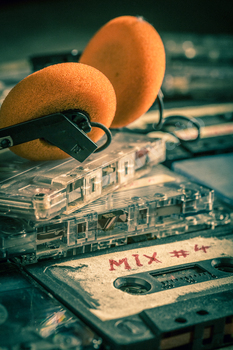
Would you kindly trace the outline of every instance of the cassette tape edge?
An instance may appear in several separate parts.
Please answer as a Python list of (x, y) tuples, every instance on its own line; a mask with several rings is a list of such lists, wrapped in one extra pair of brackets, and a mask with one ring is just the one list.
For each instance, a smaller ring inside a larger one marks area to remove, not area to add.
[[(97, 200), (90, 205), (68, 216), (62, 215), (47, 222), (30, 222), (33, 228), (27, 229), (27, 219), (11, 218), (1, 216), (1, 258), (11, 258), (15, 256), (22, 257), (21, 263), (30, 263), (43, 259), (65, 257), (128, 244), (148, 240), (154, 241), (158, 239), (181, 235), (202, 230), (215, 229), (220, 226), (225, 232), (231, 224), (231, 212), (226, 208), (218, 205), (211, 211), (214, 204), (212, 191), (194, 184), (194, 188), (188, 181), (187, 191), (182, 178), (177, 175), (171, 177), (174, 173), (162, 166), (154, 167), (155, 177), (143, 177), (133, 183), (135, 187), (130, 187)], [(150, 184), (156, 179), (160, 181), (166, 179), (168, 183)], [(20, 231), (25, 240), (21, 251)], [(175, 180), (169, 188), (171, 179)], [(157, 193), (154, 197), (152, 192)]]
[(61, 161), (43, 162), (36, 165), (29, 162), (22, 161), (16, 156), (15, 158), (10, 155), (10, 166), (7, 157), (7, 152), (3, 153), (3, 163), (1, 163), (0, 182), (0, 209), (11, 215), (23, 215), (34, 220), (48, 220), (63, 212), (70, 213), (98, 198), (114, 190), (135, 178), (141, 176), (149, 171), (151, 166), (165, 160), (165, 144), (163, 140), (158, 138), (153, 140), (145, 136), (139, 135), (124, 135), (120, 134), (115, 135), (114, 140), (107, 150), (102, 152), (101, 157), (93, 155), (81, 165), (76, 160), (70, 159)]
[[(99, 333), (113, 349), (124, 349), (125, 344), (131, 349), (135, 348), (135, 340), (137, 349), (144, 349), (147, 343), (155, 349), (172, 349), (171, 342), (177, 341), (180, 347), (192, 344), (194, 349), (200, 349), (200, 343), (209, 344), (211, 350), (218, 346), (232, 344), (233, 323), (232, 300), (229, 293), (232, 293), (232, 284), (233, 262), (232, 258), (222, 257), (217, 252), (215, 257), (203, 261), (199, 260), (191, 263), (175, 264), (173, 268), (160, 268), (155, 270), (156, 275), (162, 277), (153, 278), (157, 282), (160, 278), (159, 285), (170, 293), (181, 288), (180, 284), (189, 286), (189, 294), (185, 294), (171, 303), (167, 302), (155, 308), (145, 305), (143, 312), (133, 313), (124, 317), (112, 317), (108, 320), (103, 319), (86, 307), (80, 299), (74, 300), (76, 279), (71, 278), (74, 287), (74, 291), (70, 290), (70, 282), (66, 270), (68, 266), (72, 266), (70, 272), (75, 277), (75, 266), (82, 268), (83, 261), (87, 267), (89, 258), (70, 259), (59, 264), (46, 262), (25, 266), (24, 269), (60, 300), (65, 300), (67, 306), (80, 317), (80, 312), (87, 323)], [(200, 285), (204, 282), (202, 289), (193, 290), (191, 278), (197, 279), (194, 284)], [(216, 272), (223, 281), (223, 285), (212, 285), (216, 278)], [(69, 286), (65, 295), (59, 289), (64, 282)], [(173, 285), (171, 289), (163, 284), (167, 279)], [(169, 252), (174, 247), (169, 244), (165, 244)], [(213, 331), (219, 326), (218, 335), (214, 335)], [(156, 318), (155, 310), (159, 310), (160, 317)], [(126, 272), (123, 276), (130, 276), (131, 271)], [(119, 269), (119, 274), (115, 273), (115, 279), (122, 273)], [(65, 270), (57, 270), (61, 264)], [(166, 322), (168, 318), (167, 329), (162, 322)], [(147, 273), (153, 273), (153, 266)], [(89, 291), (83, 283), (83, 290)], [(78, 265), (71, 262), (82, 261)], [(174, 280), (173, 276), (174, 270), (177, 271)], [(104, 254), (105, 260), (108, 260), (108, 255)], [(143, 296), (143, 292), (138, 296), (134, 296), (139, 298)], [(230, 268), (230, 272), (226, 272), (225, 268)], [(202, 249), (199, 256), (204, 256)], [(142, 255), (137, 257), (142, 262)], [(187, 343), (182, 343), (181, 336)], [(227, 245), (227, 242), (223, 242), (223, 247)], [(90, 277), (83, 271), (87, 279)], [(217, 337), (220, 341), (215, 344)], [(226, 259), (230, 259), (230, 266)], [(95, 288), (101, 287), (97, 283)], [(51, 268), (56, 270), (51, 273)], [(77, 277), (77, 282), (82, 277)], [(218, 303), (216, 308), (214, 302)], [(195, 321), (191, 322), (193, 316)], [(94, 258), (89, 254), (90, 259)], [(156, 255), (160, 259), (161, 255)], [(95, 279), (91, 282), (95, 284)]]

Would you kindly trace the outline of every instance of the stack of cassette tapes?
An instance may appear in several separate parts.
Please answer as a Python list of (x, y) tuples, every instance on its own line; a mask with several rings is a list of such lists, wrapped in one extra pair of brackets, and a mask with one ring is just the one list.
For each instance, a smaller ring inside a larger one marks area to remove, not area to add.
[[(233, 241), (232, 208), (215, 200), (213, 190), (197, 184), (159, 164), (150, 167), (143, 158), (140, 163), (134, 161), (134, 169), (143, 169), (141, 177), (136, 175), (113, 190), (87, 204), (83, 201), (79, 209), (68, 211), (65, 206), (59, 211), (51, 212), (51, 206), (42, 208), (49, 213), (47, 220), (36, 216), (34, 211), (24, 209), (21, 215), (13, 204), (0, 218), (0, 330), (0, 348), (6, 350), (37, 349), (74, 350), (136, 350), (152, 349), (159, 350), (214, 349), (232, 344), (233, 326)], [(2, 184), (14, 183), (24, 190), (28, 186), (34, 185), (34, 197), (36, 186), (41, 190), (41, 183), (26, 173), (33, 173), (37, 166), (39, 171), (49, 164), (34, 164), (35, 169), (29, 167), (25, 160), (18, 164), (13, 162), (7, 169), (7, 162), (3, 167), (13, 175), (2, 180)], [(140, 150), (140, 155), (144, 157), (153, 146), (147, 142)], [(103, 189), (106, 164), (101, 169)], [(19, 192), (18, 204), (22, 209), (23, 198)], [(26, 180), (22, 187), (22, 177), (17, 175), (24, 174)], [(51, 176), (47, 170), (41, 177)], [(138, 160), (138, 149), (133, 158)], [(66, 198), (70, 199), (68, 190)], [(97, 173), (95, 168), (91, 173)]]
[(136, 179), (116, 190), (69, 214), (65, 211), (61, 211), (58, 215), (48, 220), (36, 219), (30, 215), (2, 215), (0, 223), (1, 227), (1, 244), (0, 248), (1, 258), (14, 258), (22, 264), (34, 263), (43, 259), (67, 257), (99, 250), (131, 244), (137, 242), (154, 240), (193, 232), (197, 233), (201, 230), (214, 230), (218, 227), (228, 230), (232, 223), (231, 212), (228, 208), (214, 204), (214, 190), (196, 184), (160, 165), (155, 165), (148, 174)]
[(99, 155), (93, 155), (81, 164), (76, 160), (72, 158), (60, 161), (46, 162), (30, 162), (15, 155), (9, 151), (1, 152), (0, 181), (0, 196), (1, 230), (0, 234), (1, 244), (0, 254), (3, 259), (9, 257), (18, 252), (27, 252), (26, 246), (29, 245), (31, 251), (35, 250), (34, 244), (41, 236), (31, 229), (29, 221), (37, 223), (41, 222), (45, 226), (49, 225), (54, 218), (62, 214), (66, 218), (73, 212), (104, 195), (117, 189), (138, 177), (146, 174), (150, 171), (151, 166), (163, 161), (165, 157), (165, 144), (163, 139), (158, 138), (154, 140), (144, 136), (118, 133), (114, 137), (111, 145)]
[[(185, 125), (179, 120), (167, 128), (168, 133), (154, 131), (160, 114), (152, 109), (125, 129), (114, 131), (112, 145), (97, 155), (93, 154), (82, 163), (72, 158), (49, 162), (31, 162), (17, 156), (8, 150), (1, 151), (0, 156), (0, 350), (202, 350), (218, 349), (233, 344), (233, 218), (232, 197), (229, 185), (217, 171), (216, 155), (223, 153), (227, 163), (233, 148), (233, 104), (228, 100), (232, 98), (232, 37), (218, 37), (163, 34), (168, 66), (162, 88), (166, 101), (173, 107), (164, 111), (164, 117), (177, 116), (188, 117)], [(16, 64), (16, 71), (11, 74), (0, 65), (0, 104), (16, 82), (31, 72), (27, 62)], [(79, 51), (75, 55), (65, 54), (31, 58), (35, 70), (63, 60), (78, 61)], [(232, 200), (227, 202), (213, 183), (216, 177)], [(208, 179), (212, 173), (204, 155), (209, 155), (214, 165), (215, 175), (212, 182)], [(191, 122), (194, 118), (200, 128), (200, 139), (193, 141), (198, 133)], [(193, 100), (201, 98), (201, 103)], [(226, 173), (222, 166), (221, 173)]]

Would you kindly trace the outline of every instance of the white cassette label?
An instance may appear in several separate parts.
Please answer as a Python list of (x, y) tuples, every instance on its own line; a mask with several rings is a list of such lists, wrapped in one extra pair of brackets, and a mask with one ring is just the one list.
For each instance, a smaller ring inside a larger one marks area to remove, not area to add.
[[(162, 291), (156, 293), (132, 295), (114, 287), (114, 282), (117, 278), (138, 273), (158, 270), (162, 268), (169, 268), (188, 263), (196, 263), (200, 261), (227, 256), (233, 256), (233, 241), (225, 239), (196, 237), (192, 239), (172, 243), (116, 252), (99, 256), (74, 260), (67, 262), (56, 264), (56, 267), (71, 267), (75, 269), (68, 270), (66, 277), (67, 281), (77, 282), (82, 288), (86, 292), (96, 300), (99, 306), (91, 311), (102, 320), (108, 320), (127, 316), (138, 313), (143, 310), (175, 302), (181, 296), (191, 293), (195, 293), (226, 285), (233, 282), (233, 274), (225, 278), (211, 280)], [(52, 274), (59, 280), (59, 271), (51, 269)]]

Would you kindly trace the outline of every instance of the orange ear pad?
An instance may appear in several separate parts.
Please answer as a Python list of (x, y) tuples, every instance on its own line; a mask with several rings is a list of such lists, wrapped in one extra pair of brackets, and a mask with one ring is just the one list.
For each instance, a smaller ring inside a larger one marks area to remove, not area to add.
[[(101, 72), (94, 68), (81, 63), (62, 63), (45, 68), (30, 75), (17, 84), (9, 93), (2, 105), (0, 112), (0, 128), (6, 127), (36, 118), (71, 109), (78, 109), (88, 113), (91, 121), (101, 123), (108, 127), (110, 126), (114, 117), (116, 108), (116, 98), (114, 90), (110, 82)], [(22, 157), (32, 160), (47, 160), (60, 159), (70, 157), (65, 152), (41, 139), (37, 139), (32, 141), (11, 147), (12, 151)], [(88, 135), (95, 143), (104, 133), (100, 128), (93, 128)]]
[(155, 100), (162, 83), (165, 71), (165, 53), (163, 44), (159, 35), (152, 25), (140, 18), (129, 16), (122, 16), (112, 20), (100, 29), (90, 41), (84, 51), (79, 62), (95, 67), (106, 75), (111, 82), (115, 90), (117, 99), (117, 110), (111, 127), (115, 128), (124, 126), (130, 123), (139, 117), (149, 109)]

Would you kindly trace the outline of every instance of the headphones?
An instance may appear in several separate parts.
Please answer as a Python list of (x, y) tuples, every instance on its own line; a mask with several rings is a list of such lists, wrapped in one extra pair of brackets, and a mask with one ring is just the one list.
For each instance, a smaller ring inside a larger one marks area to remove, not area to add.
[[(9, 93), (3, 102), (0, 111), (0, 149), (9, 147), (17, 155), (32, 160), (47, 160), (62, 159), (71, 156), (82, 162), (92, 153), (100, 151), (108, 146), (112, 137), (108, 128), (120, 128), (124, 127), (138, 118), (148, 110), (154, 102), (161, 87), (165, 71), (165, 53), (162, 41), (155, 28), (141, 17), (127, 16), (121, 16), (110, 21), (99, 30), (90, 41), (81, 56), (78, 62), (69, 62), (48, 66), (28, 76), (16, 85)], [(108, 141), (98, 149), (96, 143), (106, 132)]]

